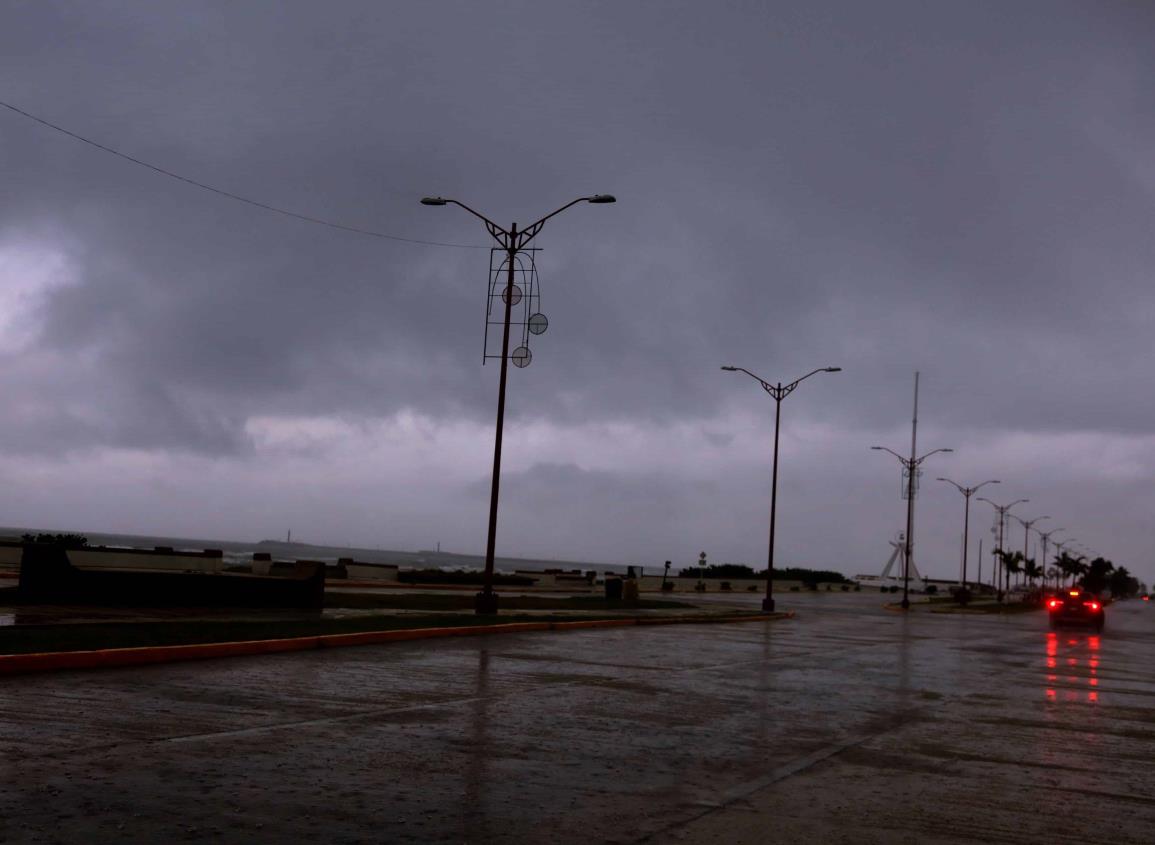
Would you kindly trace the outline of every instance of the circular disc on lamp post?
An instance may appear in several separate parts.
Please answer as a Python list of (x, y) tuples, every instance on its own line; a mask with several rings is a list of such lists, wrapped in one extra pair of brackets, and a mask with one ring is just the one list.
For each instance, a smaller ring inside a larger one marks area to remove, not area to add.
[(542, 335), (547, 329), (549, 324), (548, 320), (544, 314), (539, 312), (532, 315), (528, 321), (528, 330), (535, 335)]
[(511, 357), (512, 363), (519, 368), (526, 368), (531, 362), (532, 358), (532, 354), (529, 348), (525, 346), (519, 346), (512, 352)]
[(516, 305), (522, 300), (522, 291), (519, 285), (514, 284), (512, 285), (507, 285), (502, 294), (503, 301), (511, 305)]

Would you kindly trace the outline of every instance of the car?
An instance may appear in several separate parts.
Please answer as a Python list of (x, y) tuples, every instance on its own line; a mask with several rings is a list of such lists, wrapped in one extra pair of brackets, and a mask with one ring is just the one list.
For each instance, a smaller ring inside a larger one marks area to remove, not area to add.
[(1049, 598), (1046, 603), (1051, 628), (1056, 628), (1063, 624), (1080, 624), (1093, 626), (1098, 631), (1102, 630), (1105, 620), (1105, 614), (1102, 601), (1095, 596), (1080, 589), (1071, 589), (1059, 593)]

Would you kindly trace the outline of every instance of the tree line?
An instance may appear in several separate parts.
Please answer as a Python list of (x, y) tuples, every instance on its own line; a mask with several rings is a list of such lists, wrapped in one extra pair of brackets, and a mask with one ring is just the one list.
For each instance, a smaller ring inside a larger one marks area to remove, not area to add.
[[(743, 578), (766, 578), (767, 569), (756, 571), (751, 567), (743, 564), (723, 563), (707, 565), (703, 567), (693, 566), (686, 567), (679, 570), (679, 577), (736, 579)], [(775, 580), (797, 580), (808, 584), (824, 582), (837, 583), (854, 583), (841, 573), (828, 570), (819, 570), (797, 567), (786, 567), (774, 569)]]
[(1108, 590), (1116, 598), (1129, 598), (1146, 591), (1146, 587), (1123, 566), (1118, 566), (1103, 557), (1097, 557), (1089, 561), (1083, 557), (1071, 555), (1065, 551), (1055, 557), (1053, 565), (1045, 569), (1032, 558), (1025, 558), (1021, 551), (1009, 551), (997, 549), (995, 553), (1003, 567), (1004, 584), (1000, 584), (1000, 593), (1010, 590), (1012, 576), (1016, 576), (1020, 585), (1032, 587), (1041, 579), (1045, 588), (1053, 583), (1055, 589), (1061, 589), (1067, 586), (1077, 586), (1088, 592), (1098, 594)]

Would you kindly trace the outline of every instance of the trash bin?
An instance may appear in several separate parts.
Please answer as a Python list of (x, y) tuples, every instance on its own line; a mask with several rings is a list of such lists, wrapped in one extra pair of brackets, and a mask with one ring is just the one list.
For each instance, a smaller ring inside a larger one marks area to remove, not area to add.
[(606, 577), (605, 582), (605, 596), (607, 601), (621, 601), (623, 593), (623, 580), (619, 577)]

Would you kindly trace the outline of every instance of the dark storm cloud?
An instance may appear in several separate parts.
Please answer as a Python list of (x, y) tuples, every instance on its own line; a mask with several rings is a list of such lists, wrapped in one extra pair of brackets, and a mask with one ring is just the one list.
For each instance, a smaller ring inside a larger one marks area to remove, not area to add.
[[(772, 409), (754, 385), (716, 369), (731, 362), (783, 381), (831, 363), (847, 368), (836, 383), (811, 386), (795, 420), (879, 432), (908, 420), (911, 370), (923, 369), (925, 413), (953, 432), (1152, 432), (1155, 398), (1145, 389), (1155, 311), (1151, 285), (1155, 128), (1155, 18), (1144, 4), (842, 2), (734, 7), (685, 3), (478, 4), (345, 2), (322, 11), (315, 5), (29, 3), (9, 12), (1, 37), (4, 99), (94, 139), (214, 186), (296, 211), (405, 237), (489, 246), (482, 226), (458, 209), (419, 207), (422, 194), (457, 196), (505, 224), (527, 222), (576, 196), (610, 190), (619, 205), (575, 207), (541, 232), (543, 301), (552, 328), (534, 343), (534, 366), (514, 373), (510, 415), (571, 426), (608, 420), (651, 427)], [(1, 350), (0, 386), (20, 404), (0, 425), (6, 452), (50, 454), (105, 447), (250, 456), (253, 417), (382, 417), (407, 408), (440, 420), (490, 421), (496, 367), (479, 368), (488, 252), (390, 242), (323, 228), (234, 203), (126, 163), (0, 109), (6, 177), (0, 243), (65, 256), (71, 277), (27, 301), (20, 317), (36, 333)], [(555, 477), (557, 489), (586, 489), (591, 480)]]

